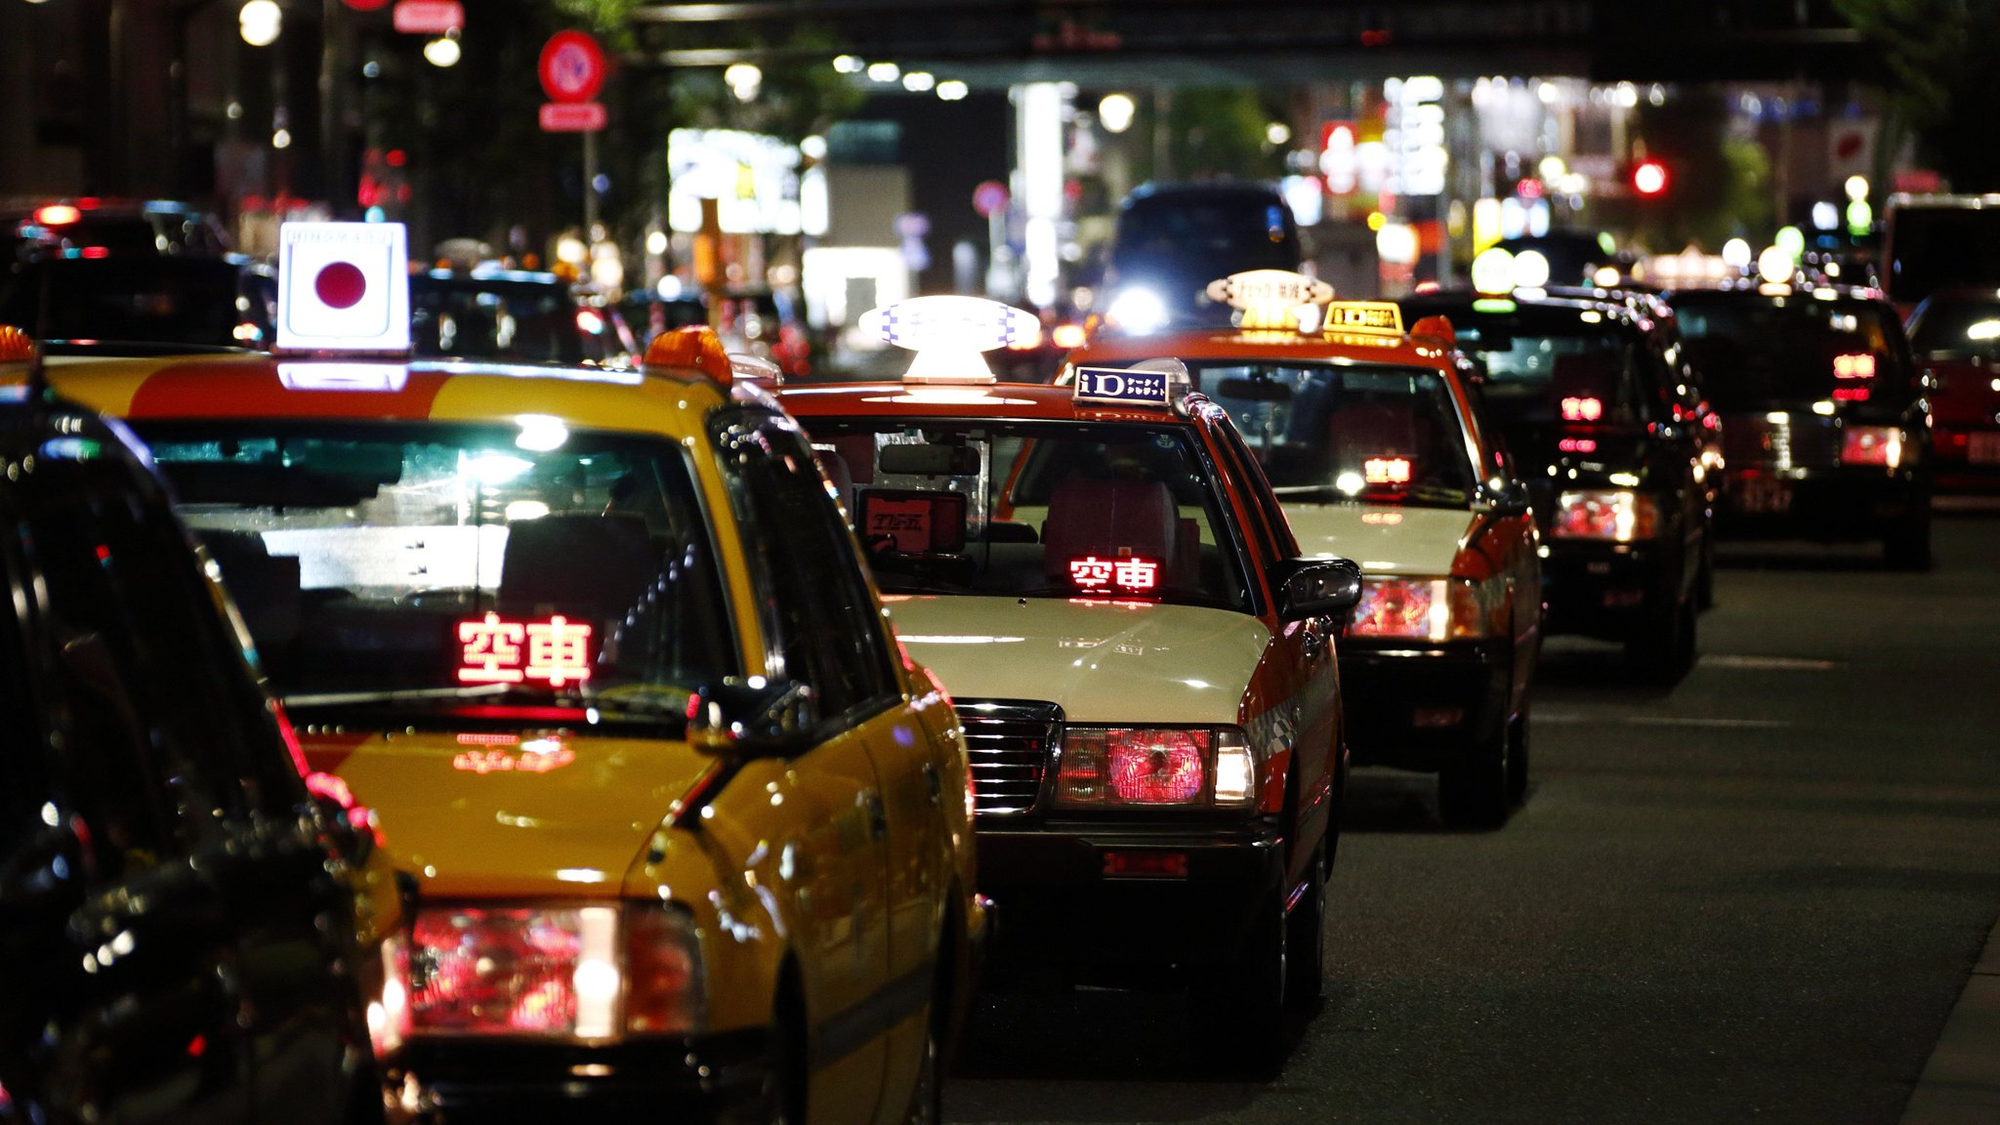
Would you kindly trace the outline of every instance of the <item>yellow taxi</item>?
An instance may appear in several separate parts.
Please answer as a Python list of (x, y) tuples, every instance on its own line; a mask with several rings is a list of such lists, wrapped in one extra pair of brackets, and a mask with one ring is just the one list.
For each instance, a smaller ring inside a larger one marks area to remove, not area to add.
[(644, 371), (414, 360), (400, 353), (408, 320), (352, 312), (393, 281), (361, 267), (380, 257), (359, 224), (311, 224), (304, 263), (281, 264), (281, 340), (390, 344), (374, 357), (251, 354), (52, 363), (49, 379), (61, 393), (128, 420), (178, 494), (178, 511), (218, 561), (308, 757), (377, 811), (406, 890), (411, 923), (386, 945), (392, 969), (373, 1016), (401, 1071), (400, 1111), (522, 1119), (555, 1111), (853, 1122), (936, 1116), (942, 1051), (964, 1010), (987, 913), (975, 891), (969, 781), (959, 721), (937, 680), (901, 652), (799, 426), (731, 364), (714, 335), (698, 327), (657, 340)]
[(1164, 355), (1185, 363), (1195, 386), (1233, 415), (1305, 553), (1354, 558), (1364, 572), (1362, 596), (1345, 623), (1338, 654), (1354, 763), (1438, 773), (1438, 811), (1449, 824), (1496, 826), (1525, 795), (1528, 781), (1528, 693), (1540, 646), (1542, 610), (1537, 537), (1526, 494), (1462, 377), (1450, 326), (1441, 317), (1419, 322), (1407, 333), (1394, 303), (1334, 301), (1326, 283), (1285, 271), (1259, 270), (1219, 279), (1208, 287), (1212, 300), (1236, 309), (1237, 325), (1128, 336), (1101, 335), (1070, 355), (1068, 369), (1123, 368)]
[(1360, 589), (1352, 563), (1304, 557), (1226, 410), (1188, 387), (1179, 365), (1078, 373), (1074, 386), (997, 383), (979, 355), (1033, 329), (1027, 313), (972, 298), (933, 295), (872, 311), (863, 323), (918, 352), (903, 382), (782, 387), (777, 396), (806, 429), (853, 518), (904, 645), (938, 674), (957, 702), (971, 748), (982, 890), (994, 898), (1001, 922), (986, 979), (1192, 990), (1197, 1027), (1240, 1061), (1262, 1067), (1282, 1060), (1282, 1010), (1319, 995), (1327, 883), (1338, 832), (1334, 814), (1347, 768), (1332, 637)]

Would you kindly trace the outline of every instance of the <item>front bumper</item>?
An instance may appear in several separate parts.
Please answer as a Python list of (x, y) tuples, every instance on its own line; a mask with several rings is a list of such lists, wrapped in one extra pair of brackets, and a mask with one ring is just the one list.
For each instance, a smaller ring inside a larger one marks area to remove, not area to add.
[(1544, 597), (1547, 607), (1546, 632), (1574, 634), (1619, 641), (1646, 629), (1656, 617), (1678, 602), (1679, 592), (1692, 563), (1682, 539), (1661, 539), (1626, 543), (1544, 538), (1548, 554), (1541, 561)]
[[(1232, 824), (1131, 825), (1049, 821), (1033, 826), (978, 825), (977, 841), (982, 888), (995, 902), (998, 923), (982, 980), (998, 987), (1030, 983), (1083, 983), (1136, 988), (1159, 988), (1164, 973), (1183, 981), (1187, 973), (1229, 964), (1257, 912), (1286, 892), (1284, 837), (1275, 823), (1260, 819)], [(1134, 874), (1132, 869), (1150, 865), (1153, 874)]]
[(1339, 652), (1344, 728), (1355, 765), (1375, 765), (1434, 772), (1494, 735), (1506, 720), (1511, 700), (1511, 646), (1498, 640), (1437, 646), (1424, 641), (1392, 642), (1341, 638)]
[(667, 1037), (606, 1045), (466, 1039), (411, 1039), (401, 1060), (415, 1104), (407, 1107), (423, 1119), (513, 1121), (605, 1120), (625, 1117), (697, 1122), (746, 1123), (770, 1120), (767, 1037), (761, 1028), (688, 1038)]
[(1929, 491), (1915, 469), (1907, 468), (1890, 472), (1875, 466), (1788, 472), (1732, 471), (1726, 478), (1716, 513), (1717, 534), (1725, 537), (1803, 539), (1822, 541), (1859, 541), (1882, 538), (1911, 515), (1913, 506), (1929, 501)]

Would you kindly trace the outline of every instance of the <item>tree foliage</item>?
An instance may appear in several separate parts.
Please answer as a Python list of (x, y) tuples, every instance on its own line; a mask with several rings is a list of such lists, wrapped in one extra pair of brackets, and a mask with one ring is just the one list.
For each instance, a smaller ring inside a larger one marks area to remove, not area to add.
[(1880, 47), (1890, 78), (1889, 94), (1892, 108), (1915, 133), (1920, 156), (1935, 167), (1957, 191), (2000, 191), (2000, 150), (1989, 141), (1993, 121), (2000, 120), (2000, 84), (1992, 80), (1992, 61), (2000, 52), (2000, 0), (1832, 0), (1842, 15)]

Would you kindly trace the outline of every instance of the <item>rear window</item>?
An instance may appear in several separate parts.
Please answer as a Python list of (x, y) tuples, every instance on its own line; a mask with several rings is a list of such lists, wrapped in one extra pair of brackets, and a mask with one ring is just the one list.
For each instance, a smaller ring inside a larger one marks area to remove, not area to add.
[(1689, 357), (1701, 371), (1707, 392), (1718, 408), (1727, 411), (1754, 410), (1805, 401), (1867, 401), (1889, 395), (1907, 396), (1911, 389), (1909, 371), (1901, 354), (1901, 332), (1893, 308), (1885, 303), (1847, 300), (1828, 301), (1806, 295), (1779, 297), (1715, 294), (1691, 294), (1675, 299), (1677, 318)]
[(1659, 373), (1653, 353), (1638, 332), (1596, 309), (1520, 309), (1512, 313), (1481, 314), (1467, 309), (1406, 309), (1406, 317), (1444, 311), (1454, 324), (1460, 349), (1479, 360), (1486, 374), (1480, 400), (1495, 422), (1506, 432), (1552, 425), (1638, 428), (1653, 422), (1662, 409), (1658, 394)]
[(484, 283), (456, 279), (445, 281), (416, 277), (411, 282), (412, 329), (415, 355), (426, 357), (446, 357), (516, 362), (581, 363), (585, 358), (574, 299), (561, 284), (545, 285), (503, 282)]
[(1941, 301), (1933, 299), (1912, 324), (1910, 342), (1914, 352), (1928, 356), (1979, 356), (1989, 358), (2000, 358), (2000, 301)]
[(227, 261), (149, 257), (53, 259), (18, 265), (0, 287), (0, 320), (48, 340), (92, 340), (221, 346), (241, 346), (237, 326), (252, 319), (241, 289), (240, 269)]
[(1149, 270), (1183, 273), (1205, 271), (1204, 278), (1256, 268), (1297, 269), (1301, 255), (1296, 227), (1286, 205), (1278, 197), (1247, 193), (1224, 195), (1157, 195), (1131, 201), (1118, 216), (1112, 260), (1114, 267), (1127, 273)]

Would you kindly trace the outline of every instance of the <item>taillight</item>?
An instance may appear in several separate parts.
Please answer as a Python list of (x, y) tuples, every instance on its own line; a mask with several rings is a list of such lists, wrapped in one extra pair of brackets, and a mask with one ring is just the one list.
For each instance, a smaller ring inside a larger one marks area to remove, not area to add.
[(1552, 535), (1559, 538), (1609, 540), (1623, 542), (1654, 537), (1658, 526), (1658, 505), (1651, 495), (1624, 490), (1586, 490), (1562, 493), (1550, 529)]
[(1361, 597), (1351, 613), (1348, 632), (1352, 636), (1443, 639), (1448, 622), (1449, 608), (1445, 593), (1445, 581), (1440, 579), (1367, 578), (1363, 581)]
[(633, 1033), (660, 1034), (686, 1034), (698, 1031), (704, 1015), (705, 995), (701, 948), (694, 920), (680, 910), (666, 907), (634, 907), (628, 915), (626, 938), (627, 991), (626, 1028)]
[(1900, 432), (1896, 427), (1847, 425), (1843, 428), (1840, 461), (1848, 465), (1871, 465), (1895, 468), (1900, 464), (1902, 445)]
[(1055, 797), (1059, 805), (1083, 808), (1130, 808), (1209, 805), (1228, 808), (1247, 808), (1257, 804), (1261, 795), (1260, 762), (1235, 729), (1070, 727), (1063, 733)]

